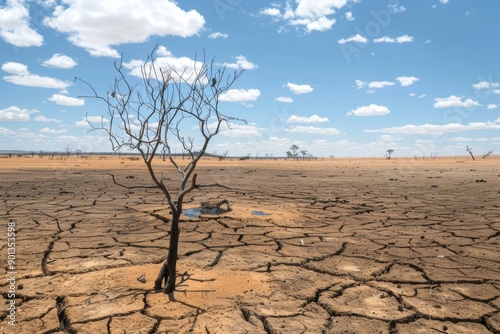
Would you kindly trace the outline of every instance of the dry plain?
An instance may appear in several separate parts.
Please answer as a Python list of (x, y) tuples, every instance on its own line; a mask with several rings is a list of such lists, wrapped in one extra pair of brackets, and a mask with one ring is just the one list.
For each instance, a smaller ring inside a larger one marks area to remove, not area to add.
[[(223, 183), (233, 189), (210, 188), (192, 192), (186, 199), (185, 208), (199, 208), (201, 201), (227, 199), (233, 203), (233, 211), (193, 217), (182, 216), (179, 252), (177, 291), (170, 295), (153, 292), (153, 282), (168, 249), (168, 210), (160, 192), (155, 189), (125, 189), (114, 184), (108, 173), (113, 173), (119, 182), (132, 186), (152, 184), (143, 164), (128, 158), (91, 156), (87, 159), (72, 156), (68, 159), (19, 157), (0, 159), (1, 265), (7, 270), (7, 225), (11, 219), (16, 225), (15, 326), (8, 325), (9, 285), (7, 271), (3, 269), (0, 284), (4, 303), (0, 313), (0, 333), (327, 333), (332, 334), (405, 333), (500, 333), (500, 157), (473, 160), (463, 157), (428, 159), (331, 159), (320, 161), (264, 160), (203, 160), (198, 170), (199, 183)], [(165, 177), (174, 180), (177, 175), (166, 172)], [(137, 279), (144, 274), (146, 283)]]

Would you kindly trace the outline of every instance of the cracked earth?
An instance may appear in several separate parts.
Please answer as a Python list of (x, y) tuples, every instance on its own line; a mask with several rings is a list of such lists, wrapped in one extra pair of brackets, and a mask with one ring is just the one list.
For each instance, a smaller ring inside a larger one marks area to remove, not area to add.
[[(500, 333), (500, 165), (497, 157), (477, 161), (454, 159), (398, 160), (258, 161), (202, 161), (198, 170), (200, 183), (222, 183), (234, 189), (207, 189), (191, 192), (184, 208), (198, 208), (203, 201), (231, 200), (234, 211), (213, 215), (203, 215), (193, 218), (182, 216), (178, 267), (177, 290), (169, 295), (153, 292), (154, 280), (167, 253), (169, 230), (169, 213), (161, 194), (155, 189), (124, 189), (114, 184), (107, 173), (113, 173), (120, 182), (129, 185), (152, 185), (141, 162), (116, 157), (81, 159), (72, 157), (68, 160), (29, 158), (1, 159), (0, 210), (3, 223), (0, 264), (6, 268), (6, 224), (11, 218), (16, 224), (16, 327), (9, 326), (7, 317), (8, 287), (7, 276), (3, 270), (0, 287), (5, 305), (0, 311), (0, 333), (327, 333), (331, 334), (398, 333)], [(254, 215), (253, 211), (262, 211), (266, 215)]]

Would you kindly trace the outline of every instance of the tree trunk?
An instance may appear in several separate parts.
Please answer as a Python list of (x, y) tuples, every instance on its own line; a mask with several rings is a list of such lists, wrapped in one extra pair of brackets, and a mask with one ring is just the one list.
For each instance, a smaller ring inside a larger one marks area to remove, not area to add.
[(179, 236), (180, 232), (179, 225), (180, 214), (173, 214), (172, 217), (170, 239), (170, 243), (169, 247), (168, 256), (161, 268), (157, 278), (155, 281), (155, 290), (157, 291), (161, 290), (162, 282), (163, 280), (165, 282), (164, 293), (170, 293), (175, 290), (176, 272), (176, 267), (178, 255), (178, 248)]

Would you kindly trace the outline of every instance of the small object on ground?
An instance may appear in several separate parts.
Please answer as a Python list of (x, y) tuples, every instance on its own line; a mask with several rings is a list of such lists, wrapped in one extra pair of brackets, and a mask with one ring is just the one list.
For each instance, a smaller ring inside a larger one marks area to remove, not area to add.
[(146, 283), (146, 279), (145, 274), (140, 275), (137, 279), (138, 281), (142, 283)]

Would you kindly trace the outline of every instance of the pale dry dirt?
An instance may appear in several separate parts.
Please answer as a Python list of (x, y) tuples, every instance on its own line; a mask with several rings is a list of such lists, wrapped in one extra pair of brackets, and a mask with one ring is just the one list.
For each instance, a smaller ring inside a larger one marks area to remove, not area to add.
[[(141, 161), (114, 157), (68, 158), (13, 157), (0, 159), (0, 208), (2, 223), (0, 264), (6, 269), (7, 249), (6, 244), (7, 222), (12, 219), (16, 224), (16, 326), (9, 326), (7, 317), (8, 285), (6, 271), (2, 270), (0, 289), (5, 304), (0, 311), (0, 333), (327, 333), (331, 334), (400, 333), (500, 333), (500, 158), (494, 157), (473, 161), (464, 157), (419, 160), (409, 159), (331, 159), (323, 161), (304, 161), (204, 160), (199, 167), (199, 183), (223, 183), (233, 189), (214, 188), (191, 192), (186, 201), (185, 208), (197, 208), (202, 201), (215, 201), (225, 198), (233, 202), (233, 211), (215, 215), (204, 215), (194, 218), (182, 216), (177, 291), (170, 295), (153, 292), (153, 282), (167, 253), (169, 230), (169, 212), (162, 196), (157, 189), (125, 189), (113, 183), (109, 173), (115, 174), (118, 182), (132, 186), (152, 184)], [(269, 215), (253, 215), (252, 211), (262, 211)], [(177, 175), (166, 172), (165, 176), (174, 179)], [(146, 283), (137, 279), (144, 274)]]

